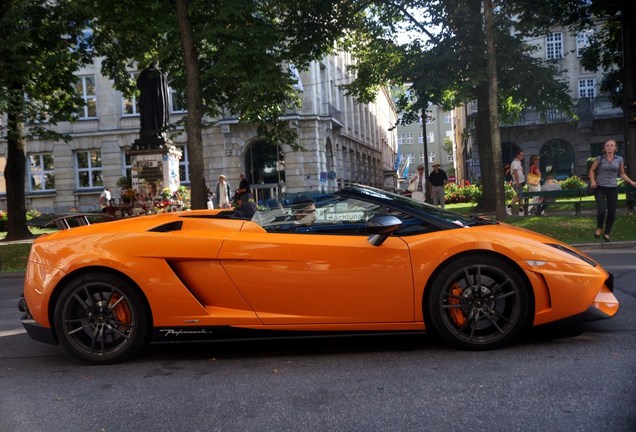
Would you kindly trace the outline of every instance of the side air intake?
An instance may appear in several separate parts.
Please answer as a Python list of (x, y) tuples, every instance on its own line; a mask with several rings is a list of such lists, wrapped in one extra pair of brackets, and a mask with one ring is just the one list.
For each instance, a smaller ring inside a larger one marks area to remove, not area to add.
[(150, 232), (168, 232), (177, 231), (181, 230), (183, 223), (182, 221), (174, 221), (176, 222), (172, 222), (164, 224), (148, 230)]

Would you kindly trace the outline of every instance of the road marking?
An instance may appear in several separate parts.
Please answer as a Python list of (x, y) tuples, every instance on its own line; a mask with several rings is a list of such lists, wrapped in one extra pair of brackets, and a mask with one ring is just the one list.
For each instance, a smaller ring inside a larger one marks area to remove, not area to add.
[(11, 336), (26, 333), (26, 330), (24, 329), (16, 329), (14, 330), (0, 331), (0, 337)]

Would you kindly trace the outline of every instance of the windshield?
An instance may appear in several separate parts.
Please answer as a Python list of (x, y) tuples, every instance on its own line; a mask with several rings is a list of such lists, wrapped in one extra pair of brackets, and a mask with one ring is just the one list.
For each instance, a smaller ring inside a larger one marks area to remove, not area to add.
[(423, 203), (402, 195), (366, 186), (359, 186), (356, 185), (343, 189), (344, 194), (347, 190), (367, 196), (371, 199), (379, 199), (386, 200), (388, 205), (392, 205), (401, 210), (410, 213), (409, 209), (414, 212), (418, 213), (437, 221), (442, 221), (446, 224), (451, 224), (455, 226), (464, 227), (486, 224), (493, 224), (497, 222), (473, 216), (465, 216), (459, 213), (439, 208), (429, 204)]
[(393, 234), (398, 235), (412, 235), (448, 229), (469, 227), (478, 223), (491, 223), (417, 202), (399, 195), (365, 186), (366, 187), (348, 187), (333, 193), (320, 193), (294, 194), (292, 199), (283, 198), (282, 203), (274, 200), (268, 206), (259, 208), (252, 220), (271, 232), (307, 232), (338, 234), (366, 234), (366, 222), (376, 215), (392, 215), (401, 220), (402, 226)]

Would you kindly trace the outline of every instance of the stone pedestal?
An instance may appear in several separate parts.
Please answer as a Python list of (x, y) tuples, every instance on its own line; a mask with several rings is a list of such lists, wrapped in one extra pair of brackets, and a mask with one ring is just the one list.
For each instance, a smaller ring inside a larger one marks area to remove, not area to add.
[(175, 192), (180, 187), (179, 166), (179, 162), (182, 152), (170, 142), (160, 148), (151, 148), (141, 149), (134, 147), (128, 153), (130, 156), (132, 167), (131, 173), (132, 187), (138, 197), (147, 200), (153, 200), (160, 196), (163, 189), (169, 189), (171, 194)]

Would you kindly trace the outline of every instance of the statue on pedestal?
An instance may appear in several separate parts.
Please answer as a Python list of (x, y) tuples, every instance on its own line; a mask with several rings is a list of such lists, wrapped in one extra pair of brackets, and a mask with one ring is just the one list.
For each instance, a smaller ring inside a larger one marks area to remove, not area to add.
[(140, 138), (136, 140), (134, 146), (141, 149), (163, 148), (168, 141), (164, 131), (169, 122), (169, 102), (168, 104), (169, 93), (167, 79), (166, 75), (160, 70), (156, 62), (152, 62), (149, 66), (141, 72), (137, 81), (137, 87), (140, 92), (139, 102), (140, 116)]

